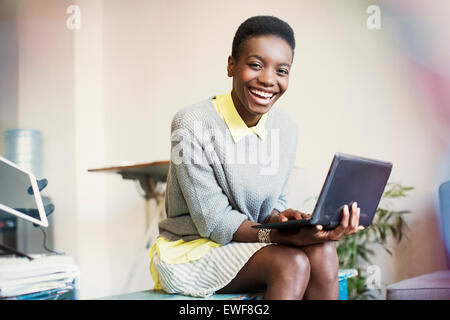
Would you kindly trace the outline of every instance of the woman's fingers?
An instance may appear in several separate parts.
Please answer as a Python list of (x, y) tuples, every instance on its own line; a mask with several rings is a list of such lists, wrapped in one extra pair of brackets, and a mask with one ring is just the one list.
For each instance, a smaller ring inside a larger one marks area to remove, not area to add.
[(356, 208), (356, 216), (355, 220), (354, 231), (355, 233), (359, 231), (360, 230), (359, 226), (360, 228), (360, 218), (361, 208), (357, 207)]
[(358, 231), (360, 210), (357, 206), (357, 204), (355, 201), (349, 209), (349, 205), (345, 205), (343, 209), (343, 213), (341, 221), (337, 228), (330, 232), (330, 236), (336, 240), (341, 240), (344, 236), (356, 233)]
[(350, 230), (348, 231), (352, 231), (357, 228), (358, 223), (359, 219), (358, 214), (358, 209), (357, 204), (355, 201), (352, 205), (351, 210), (351, 216), (349, 228)]
[(361, 208), (357, 207), (357, 205), (355, 205), (353, 209), (352, 207), (352, 219), (351, 217), (352, 222), (351, 224), (351, 228), (348, 234), (353, 234), (357, 232), (365, 229), (364, 226), (360, 226), (359, 224), (360, 218)]
[(339, 240), (344, 236), (346, 235), (348, 231), (350, 215), (348, 205), (345, 205), (343, 209), (343, 213), (340, 224), (334, 229), (330, 231), (327, 232), (327, 237), (331, 240)]
[(350, 235), (354, 233), (357, 226), (356, 224), (357, 222), (357, 204), (358, 203), (354, 202), (349, 209), (349, 222), (347, 228), (345, 228), (344, 235), (342, 236)]
[(295, 210), (294, 213), (294, 217), (296, 220), (300, 220), (304, 218), (303, 216), (307, 214), (305, 214), (297, 210)]
[(359, 224), (360, 220), (360, 216), (361, 208), (358, 207), (357, 210), (357, 219), (355, 227), (356, 231), (358, 231)]
[(301, 213), (301, 219), (310, 219), (311, 218), (311, 214)]
[(348, 205), (345, 205), (343, 209), (343, 214), (340, 225), (345, 231), (348, 228), (349, 224), (350, 214)]
[(290, 220), (298, 220), (310, 217), (310, 215), (303, 213), (297, 210), (289, 209), (286, 210), (280, 213), (280, 219), (282, 222)]
[[(326, 237), (331, 240), (339, 240), (348, 235), (354, 234), (357, 232), (365, 229), (364, 226), (360, 226), (359, 223), (361, 209), (357, 205), (357, 203), (353, 203), (350, 209), (348, 205), (344, 205), (342, 218), (340, 223), (334, 230), (328, 231), (321, 231), (326, 233)], [(319, 231), (324, 229), (323, 228), (321, 227), (316, 229)]]

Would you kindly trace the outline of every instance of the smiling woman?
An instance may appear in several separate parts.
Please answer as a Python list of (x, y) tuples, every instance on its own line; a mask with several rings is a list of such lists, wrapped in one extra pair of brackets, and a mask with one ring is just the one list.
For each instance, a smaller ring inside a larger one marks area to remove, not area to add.
[(233, 78), (233, 85), (232, 96), (233, 102), (239, 114), (247, 125), (252, 126), (258, 121), (262, 114), (267, 113), (276, 101), (281, 97), (288, 87), (289, 74), (294, 55), (295, 43), (294, 32), (288, 24), (274, 17), (254, 17), (249, 19), (239, 27), (233, 40), (232, 53), (228, 60), (228, 76)]
[[(338, 299), (338, 260), (333, 241), (356, 232), (359, 221), (359, 210), (356, 205), (344, 211), (341, 225), (331, 231), (324, 231), (320, 226), (291, 231), (283, 231), (251, 228), (256, 224), (306, 218), (308, 215), (287, 207), (286, 201), (288, 180), (296, 158), (297, 140), (297, 125), (292, 117), (274, 103), (287, 91), (294, 53), (295, 43), (293, 29), (285, 22), (273, 16), (259, 16), (250, 18), (240, 25), (233, 40), (232, 53), (228, 60), (227, 75), (233, 79), (231, 93), (219, 95), (180, 110), (172, 120), (171, 162), (169, 170), (165, 203), (167, 218), (159, 224), (160, 236), (150, 250), (150, 270), (156, 287), (168, 292), (203, 297), (215, 293), (242, 292), (265, 290), (264, 299)], [(249, 154), (247, 161), (230, 161), (230, 154), (243, 155), (247, 150), (259, 150), (258, 154)], [(258, 157), (263, 157), (265, 161), (254, 161)], [(275, 169), (266, 171), (265, 165)], [(233, 141), (226, 144), (222, 141)]]
[(262, 115), (268, 112), (274, 104), (284, 93), (288, 89), (289, 75), (292, 61), (293, 51), (287, 41), (274, 35), (267, 35), (250, 38), (241, 45), (240, 59), (230, 56), (228, 62), (228, 76), (233, 77), (233, 89), (231, 95), (235, 106), (240, 116), (248, 126), (253, 126), (258, 122)]

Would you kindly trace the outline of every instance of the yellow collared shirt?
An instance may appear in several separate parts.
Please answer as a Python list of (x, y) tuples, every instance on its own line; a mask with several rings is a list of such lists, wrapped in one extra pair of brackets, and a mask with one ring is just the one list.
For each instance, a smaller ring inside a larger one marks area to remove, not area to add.
[(259, 137), (264, 140), (266, 136), (266, 125), (268, 114), (264, 114), (255, 126), (249, 128), (240, 116), (235, 107), (230, 93), (227, 94), (217, 95), (212, 101), (217, 111), (227, 125), (235, 143), (239, 142), (242, 138), (249, 134), (255, 134)]

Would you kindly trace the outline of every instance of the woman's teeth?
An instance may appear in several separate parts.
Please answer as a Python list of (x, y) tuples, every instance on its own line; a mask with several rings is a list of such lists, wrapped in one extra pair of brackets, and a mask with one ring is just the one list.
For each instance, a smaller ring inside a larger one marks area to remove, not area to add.
[(248, 90), (254, 94), (263, 98), (268, 99), (272, 98), (274, 95), (274, 93), (270, 93), (255, 89), (251, 88)]

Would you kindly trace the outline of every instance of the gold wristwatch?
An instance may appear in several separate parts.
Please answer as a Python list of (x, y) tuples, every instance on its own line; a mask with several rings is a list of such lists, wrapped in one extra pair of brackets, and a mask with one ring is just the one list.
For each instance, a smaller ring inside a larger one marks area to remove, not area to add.
[(267, 229), (263, 228), (264, 229), (259, 229), (258, 234), (258, 239), (260, 243), (271, 243), (270, 235), (271, 229)]

